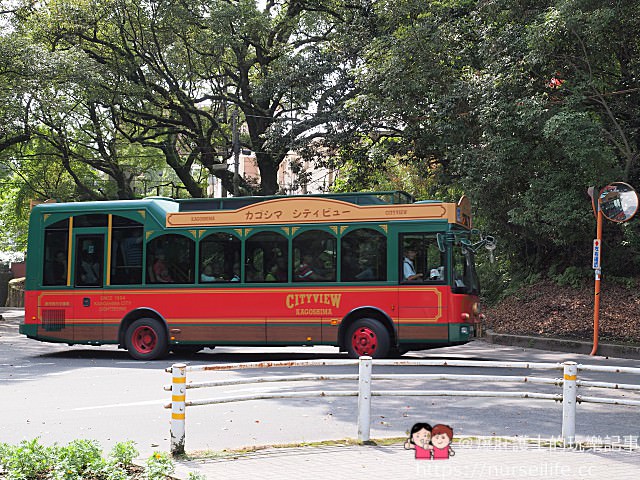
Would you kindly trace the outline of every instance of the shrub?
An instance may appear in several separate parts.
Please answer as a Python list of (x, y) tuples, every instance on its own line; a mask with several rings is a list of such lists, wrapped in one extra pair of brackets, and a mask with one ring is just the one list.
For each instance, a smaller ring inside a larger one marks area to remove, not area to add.
[(160, 480), (173, 473), (175, 469), (173, 462), (169, 454), (162, 452), (154, 452), (148, 459), (146, 463), (147, 468), (146, 472), (148, 480)]
[(138, 454), (133, 442), (125, 442), (116, 444), (106, 459), (97, 441), (88, 440), (75, 440), (64, 446), (55, 445), (47, 448), (36, 439), (29, 441), (22, 441), (18, 445), (0, 444), (0, 477), (9, 480), (89, 480), (138, 480), (144, 478), (151, 480), (163, 480), (174, 471), (174, 465), (169, 455), (165, 453), (154, 453), (147, 462), (147, 467), (144, 472), (133, 464), (133, 460)]

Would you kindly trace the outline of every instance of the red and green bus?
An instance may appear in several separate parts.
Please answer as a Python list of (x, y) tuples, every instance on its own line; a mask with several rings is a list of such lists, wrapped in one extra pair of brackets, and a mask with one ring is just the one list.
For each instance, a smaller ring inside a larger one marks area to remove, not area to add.
[(159, 359), (171, 351), (194, 352), (207, 347), (238, 346), (333, 345), (353, 356), (370, 355), (377, 358), (400, 354), (410, 350), (464, 344), (477, 335), (481, 315), (478, 301), (479, 287), (474, 262), (475, 249), (487, 240), (471, 243), (471, 206), (465, 196), (457, 204), (437, 201), (416, 202), (405, 192), (362, 193), (269, 197), (233, 197), (213, 199), (174, 199), (155, 197), (140, 200), (41, 204), (32, 209), (29, 228), (24, 323), (19, 327), (22, 334), (41, 341), (91, 345), (114, 344), (127, 349), (134, 359)]

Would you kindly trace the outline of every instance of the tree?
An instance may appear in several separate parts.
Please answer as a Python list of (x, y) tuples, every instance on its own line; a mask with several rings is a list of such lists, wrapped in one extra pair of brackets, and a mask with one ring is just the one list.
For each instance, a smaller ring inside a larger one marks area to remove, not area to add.
[(196, 164), (221, 177), (228, 190), (231, 186), (232, 175), (214, 168), (231, 153), (230, 110), (235, 107), (242, 113), (247, 127), (246, 146), (256, 153), (261, 176), (261, 193), (268, 194), (277, 191), (277, 170), (290, 148), (311, 141), (331, 119), (331, 115), (346, 101), (353, 90), (353, 80), (349, 73), (356, 58), (351, 48), (347, 48), (343, 36), (346, 27), (363, 10), (328, 1), (309, 4), (303, 1), (267, 2), (261, 12), (253, 0), (227, 1), (201, 1), (139, 3), (128, 0), (98, 1), (89, 4), (66, 0), (32, 8), (28, 21), (38, 26), (39, 34), (55, 50), (77, 48), (99, 66), (102, 99), (117, 119), (120, 131), (129, 141), (160, 149), (191, 195), (203, 196), (202, 186), (190, 176)]
[[(377, 3), (378, 30), (376, 38), (368, 45), (359, 77), (360, 94), (350, 105), (350, 119), (353, 123), (352, 149), (335, 149), (337, 161), (347, 159), (352, 178), (369, 181), (373, 188), (381, 184), (380, 178), (366, 173), (372, 167), (388, 168), (381, 150), (398, 162), (418, 166), (430, 180), (422, 194), (451, 200), (464, 189), (478, 207), (477, 221), (501, 239), (501, 250), (514, 270), (545, 271), (553, 263), (560, 268), (585, 262), (593, 226), (590, 205), (584, 194), (588, 185), (605, 183), (628, 172), (633, 179), (636, 129), (637, 108), (625, 109), (636, 73), (638, 40), (632, 35), (638, 19), (636, 2), (622, 2), (610, 7), (587, 1), (551, 2), (533, 5), (528, 2), (472, 2), (463, 0), (427, 3), (410, 0), (392, 0)], [(610, 31), (621, 32), (612, 43)]]

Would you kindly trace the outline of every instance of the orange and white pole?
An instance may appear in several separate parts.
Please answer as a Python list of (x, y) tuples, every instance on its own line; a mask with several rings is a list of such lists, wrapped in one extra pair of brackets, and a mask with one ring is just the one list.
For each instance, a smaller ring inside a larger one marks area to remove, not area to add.
[(183, 364), (175, 364), (171, 366), (172, 378), (172, 382), (171, 389), (172, 393), (171, 412), (171, 428), (170, 432), (171, 440), (171, 452), (174, 456), (185, 454), (185, 413), (186, 407), (185, 403), (186, 399), (186, 371), (187, 365)]
[(593, 267), (595, 271), (594, 307), (593, 326), (593, 347), (590, 355), (595, 356), (598, 348), (599, 330), (600, 289), (601, 273), (602, 236), (602, 232), (603, 216), (602, 211), (597, 201), (595, 201), (595, 207), (597, 210), (597, 233), (593, 249)]

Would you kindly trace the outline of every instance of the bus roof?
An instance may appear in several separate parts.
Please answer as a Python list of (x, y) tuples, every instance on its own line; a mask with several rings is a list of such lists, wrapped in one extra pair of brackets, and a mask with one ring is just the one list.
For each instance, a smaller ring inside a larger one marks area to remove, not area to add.
[(458, 204), (435, 201), (415, 201), (411, 195), (402, 191), (382, 192), (368, 192), (256, 197), (237, 197), (194, 199), (174, 199), (163, 197), (149, 197), (137, 200), (122, 200), (39, 204), (34, 207), (34, 213), (65, 213), (76, 215), (95, 213), (112, 213), (135, 210), (145, 210), (160, 224), (170, 228), (180, 227), (236, 225), (252, 225), (272, 223), (314, 223), (350, 221), (429, 220), (444, 220), (471, 228), (471, 209), (467, 197), (462, 197)]
[(267, 201), (284, 198), (314, 198), (333, 199), (357, 205), (385, 205), (408, 204), (414, 203), (414, 198), (409, 194), (403, 191), (381, 191), (376, 192), (337, 193), (294, 195), (258, 196), (213, 198), (193, 199), (180, 199), (176, 200), (179, 204), (179, 211), (201, 211), (224, 210), (236, 210), (246, 206)]

